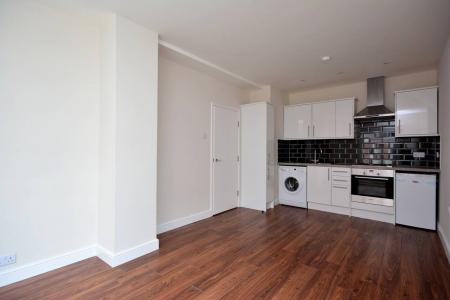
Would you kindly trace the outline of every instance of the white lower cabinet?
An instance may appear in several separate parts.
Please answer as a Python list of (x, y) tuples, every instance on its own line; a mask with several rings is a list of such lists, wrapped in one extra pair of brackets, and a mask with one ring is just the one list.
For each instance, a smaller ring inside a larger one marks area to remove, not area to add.
[(350, 201), (349, 188), (345, 186), (339, 186), (333, 185), (332, 190), (332, 205), (336, 206), (345, 207), (349, 207)]
[(308, 166), (307, 171), (307, 198), (308, 202), (315, 203), (331, 205), (331, 167), (312, 166)]
[(351, 172), (350, 168), (319, 166), (308, 166), (307, 173), (307, 194), (308, 208), (318, 210), (341, 214), (350, 215), (351, 183)]
[(335, 206), (344, 207), (349, 208), (351, 199), (351, 170), (348, 168), (340, 168), (332, 167), (332, 200), (331, 204)]

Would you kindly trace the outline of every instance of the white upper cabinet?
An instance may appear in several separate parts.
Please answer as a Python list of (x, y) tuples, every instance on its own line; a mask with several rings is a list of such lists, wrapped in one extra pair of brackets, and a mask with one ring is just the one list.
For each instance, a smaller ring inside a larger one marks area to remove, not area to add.
[(317, 139), (324, 138), (335, 138), (336, 133), (335, 129), (336, 113), (336, 108), (335, 101), (324, 102), (316, 103), (312, 104), (312, 125), (313, 129), (312, 136)]
[(355, 101), (353, 97), (348, 99), (336, 100), (336, 138), (354, 138), (354, 121), (355, 105)]
[(395, 104), (396, 126), (395, 131), (396, 137), (421, 136), (433, 136), (438, 135), (438, 92), (437, 87), (431, 87), (427, 88), (395, 92)]
[(326, 101), (309, 104), (287, 105), (284, 108), (284, 139), (345, 139), (354, 138), (354, 126), (355, 98), (347, 98), (343, 99)]
[(284, 107), (284, 139), (307, 139), (311, 137), (311, 107), (310, 103), (305, 105), (290, 105)]

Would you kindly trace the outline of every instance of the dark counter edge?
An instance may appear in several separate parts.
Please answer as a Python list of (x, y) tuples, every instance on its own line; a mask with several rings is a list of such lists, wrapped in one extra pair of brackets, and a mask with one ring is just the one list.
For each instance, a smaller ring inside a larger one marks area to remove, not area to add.
[(369, 165), (352, 165), (336, 164), (318, 163), (320, 164), (308, 163), (293, 163), (279, 162), (278, 165), (281, 166), (293, 166), (306, 167), (310, 166), (327, 167), (338, 167), (347, 168), (372, 169), (389, 170), (393, 170), (401, 172), (426, 173), (440, 173), (440, 169), (432, 168), (405, 167), (396, 167)]

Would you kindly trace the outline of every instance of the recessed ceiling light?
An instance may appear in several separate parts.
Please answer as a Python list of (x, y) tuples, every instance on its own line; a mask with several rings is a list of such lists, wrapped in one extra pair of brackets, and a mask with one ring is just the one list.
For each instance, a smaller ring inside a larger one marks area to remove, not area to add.
[(321, 57), (321, 60), (323, 61), (327, 61), (331, 60), (331, 57), (329, 56), (325, 56)]

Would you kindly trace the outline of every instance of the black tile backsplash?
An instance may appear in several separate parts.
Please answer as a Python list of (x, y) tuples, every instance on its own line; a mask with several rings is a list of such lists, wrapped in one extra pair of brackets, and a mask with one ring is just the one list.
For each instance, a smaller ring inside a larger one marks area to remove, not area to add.
[[(302, 140), (278, 140), (278, 162), (288, 162), (309, 163), (314, 157), (315, 150), (321, 163), (347, 164), (361, 164), (386, 165), (439, 168), (439, 161), (438, 154), (440, 150), (440, 141), (439, 137), (427, 137), (395, 138), (395, 121), (392, 117), (382, 119), (355, 120), (355, 139)], [(413, 152), (425, 152), (425, 158), (413, 158)]]

